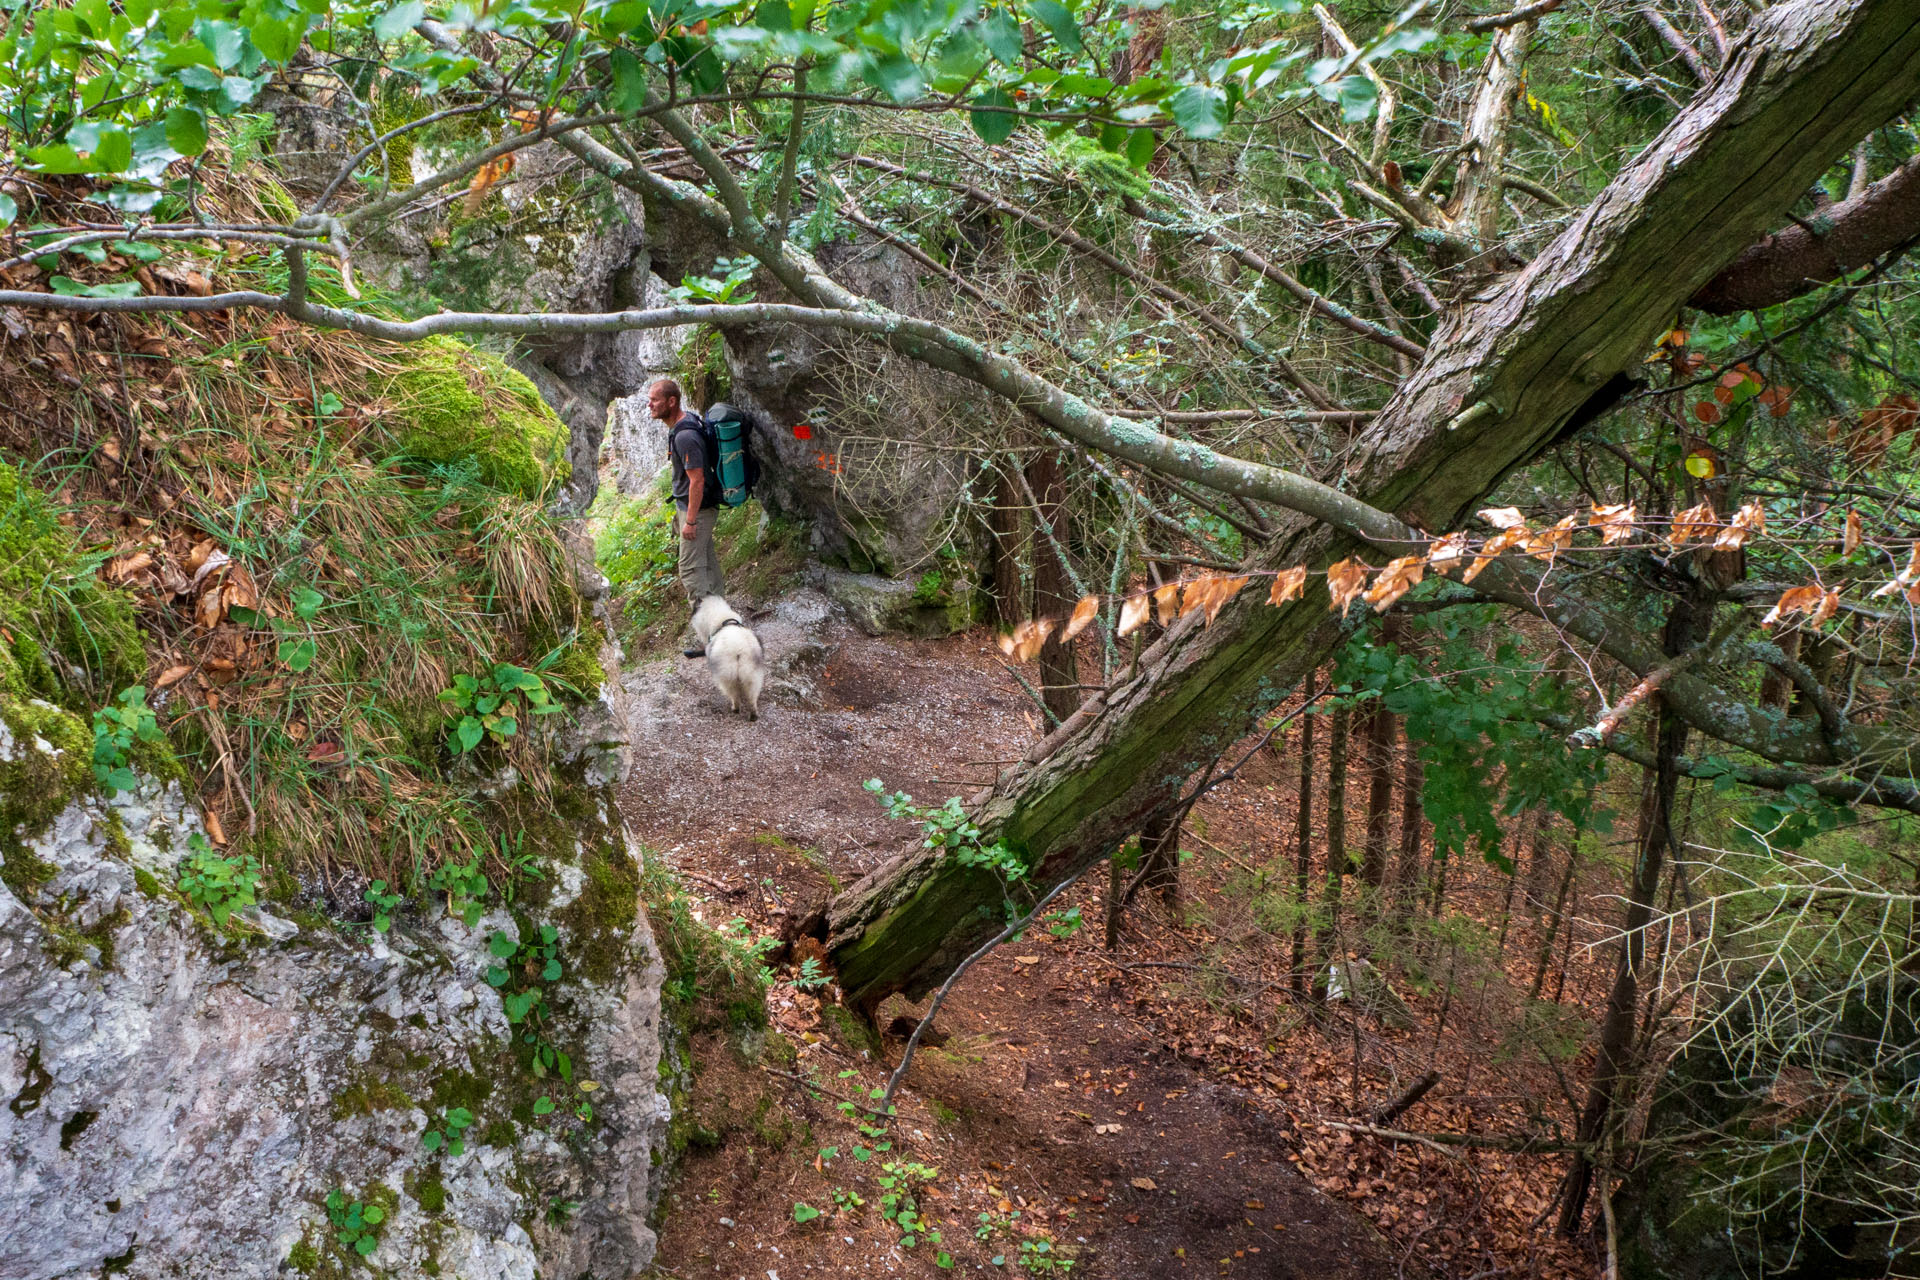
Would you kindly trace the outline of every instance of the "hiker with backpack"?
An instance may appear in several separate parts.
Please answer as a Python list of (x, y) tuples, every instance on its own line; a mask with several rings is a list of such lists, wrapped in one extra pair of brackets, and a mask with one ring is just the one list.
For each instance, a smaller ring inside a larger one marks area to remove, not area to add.
[[(743, 504), (757, 479), (759, 467), (750, 450), (749, 425), (742, 414), (726, 405), (715, 405), (706, 417), (685, 407), (679, 382), (662, 377), (648, 387), (649, 413), (667, 428), (675, 511), (675, 530), (679, 538), (678, 577), (691, 605), (697, 607), (705, 597), (724, 595), (724, 579), (712, 539), (719, 508)], [(701, 657), (705, 648), (690, 646), (683, 651), (686, 657)]]

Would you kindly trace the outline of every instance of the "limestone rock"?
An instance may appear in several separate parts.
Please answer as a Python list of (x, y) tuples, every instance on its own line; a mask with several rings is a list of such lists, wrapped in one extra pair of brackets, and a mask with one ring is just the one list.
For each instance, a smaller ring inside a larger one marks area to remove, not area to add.
[[(523, 917), (559, 927), (566, 975), (552, 984), (543, 1032), (571, 1056), (574, 1079), (598, 1084), (590, 1094), (531, 1074), (517, 1061), (501, 994), (485, 980), (492, 931), (518, 932), (504, 911), (471, 930), (457, 919), (395, 924), (390, 934), (267, 908), (252, 929), (219, 934), (170, 887), (199, 824), (178, 785), (147, 782), (114, 803), (76, 794), (47, 819), (0, 831), (0, 1100), (0, 1275), (21, 1280), (78, 1280), (107, 1272), (133, 1277), (244, 1277), (330, 1272), (341, 1247), (326, 1207), (329, 1193), (385, 1211), (367, 1264), (385, 1274), (509, 1278), (634, 1275), (648, 1266), (668, 1107), (659, 1087), (661, 965), (637, 897), (637, 869), (605, 788), (588, 792), (598, 817), (572, 824), (553, 863), (545, 903), (516, 902)], [(430, 1154), (421, 1136), (454, 1105), (475, 1112), (463, 1155)], [(59, 752), (51, 740), (13, 735), (8, 751)], [(545, 1095), (560, 1105), (536, 1119), (533, 1103)]]

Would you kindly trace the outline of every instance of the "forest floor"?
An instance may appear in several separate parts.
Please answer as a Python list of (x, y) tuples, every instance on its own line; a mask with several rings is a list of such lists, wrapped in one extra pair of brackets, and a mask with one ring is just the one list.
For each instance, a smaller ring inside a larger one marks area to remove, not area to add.
[[(1540, 1227), (1560, 1166), (1537, 1155), (1387, 1139), (1347, 1129), (1433, 1068), (1443, 1082), (1395, 1126), (1470, 1134), (1550, 1133), (1564, 1083), (1518, 1048), (1492, 1011), (1507, 1004), (1499, 964), (1462, 965), (1452, 945), (1447, 980), (1404, 992), (1410, 1017), (1395, 1026), (1289, 996), (1284, 968), (1286, 923), (1268, 888), (1290, 864), (1298, 765), (1270, 746), (1194, 811), (1179, 904), (1138, 894), (1113, 953), (1103, 947), (1104, 877), (1089, 875), (1039, 927), (985, 958), (957, 985), (919, 1049), (886, 1135), (864, 1126), (855, 1106), (886, 1081), (918, 1012), (895, 998), (880, 1009), (880, 1038), (785, 970), (769, 993), (770, 1033), (712, 1027), (694, 1036), (690, 1146), (666, 1195), (656, 1271), (661, 1277), (940, 1274), (1305, 1277), (1592, 1276), (1593, 1260)], [(774, 672), (757, 724), (729, 714), (699, 660), (657, 656), (631, 665), (636, 741), (622, 807), (637, 838), (681, 877), (711, 926), (738, 920), (760, 934), (919, 839), (913, 824), (889, 819), (862, 784), (873, 777), (928, 804), (969, 793), (1035, 739), (1040, 721), (983, 630), (939, 640), (865, 636), (845, 625), (818, 594), (801, 590), (754, 615)], [(1576, 947), (1562, 963), (1570, 1015), (1602, 982)], [(1470, 901), (1476, 885), (1463, 874), (1451, 900)]]

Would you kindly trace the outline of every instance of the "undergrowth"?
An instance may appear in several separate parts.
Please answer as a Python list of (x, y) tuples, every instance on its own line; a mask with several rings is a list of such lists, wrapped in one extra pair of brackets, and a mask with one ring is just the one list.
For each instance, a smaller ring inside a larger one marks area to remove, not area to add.
[[(588, 516), (595, 531), (595, 560), (612, 585), (614, 612), (621, 640), (629, 652), (642, 657), (670, 650), (691, 614), (677, 579), (678, 542), (667, 472), (663, 473), (639, 495), (629, 497), (604, 488)], [(721, 510), (715, 522), (715, 547), (725, 576), (727, 598), (737, 606), (769, 600), (791, 585), (808, 558), (801, 526), (766, 512), (756, 502)]]
[[(418, 890), (447, 867), (477, 863), (504, 872), (475, 785), (507, 767), (538, 793), (553, 785), (537, 734), (496, 734), (467, 754), (450, 749), (446, 690), (508, 662), (536, 671), (561, 699), (592, 694), (601, 635), (579, 602), (555, 519), (537, 501), (561, 476), (553, 455), (564, 428), (498, 360), (443, 342), (426, 353), (302, 328), (273, 316), (205, 319), (109, 317), (43, 324), (9, 346), (1, 372), (17, 390), (0, 415), (0, 598), (0, 687), (47, 696), (85, 714), (113, 703), (117, 691), (142, 684), (188, 780), (196, 784), (215, 843), (282, 873), (352, 874)], [(493, 434), (425, 449), (421, 434), (436, 421), (420, 397), (444, 382), (452, 410), (478, 418)]]

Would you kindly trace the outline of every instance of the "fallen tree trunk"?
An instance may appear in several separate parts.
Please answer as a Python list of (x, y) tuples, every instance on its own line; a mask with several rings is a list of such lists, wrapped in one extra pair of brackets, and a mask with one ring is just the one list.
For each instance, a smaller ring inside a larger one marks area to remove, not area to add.
[[(1769, 10), (1753, 23), (1710, 86), (1539, 256), (1480, 303), (1448, 318), (1416, 371), (1360, 438), (1343, 489), (1421, 529), (1452, 529), (1511, 470), (1615, 404), (1658, 334), (1709, 279), (1777, 220), (1826, 167), (1920, 92), (1920, 22), (1903, 0), (1805, 0)], [(1035, 893), (1072, 875), (1179, 799), (1185, 778), (1237, 739), (1335, 647), (1342, 629), (1317, 597), (1274, 608), (1248, 589), (1205, 628), (1198, 614), (1180, 621), (1147, 653), (1134, 677), (1093, 698), (972, 806), (981, 827), (1025, 857)], [(849, 1000), (868, 1009), (892, 991), (923, 994), (1000, 925), (1007, 891), (994, 872), (949, 861), (937, 849), (917, 851), (866, 876), (830, 904), (827, 946)], [(1253, 567), (1324, 566), (1358, 545), (1349, 537), (1297, 514), (1278, 523)], [(1181, 457), (1179, 444), (1111, 422), (1112, 441), (1087, 441), (1134, 461), (1183, 471), (1212, 460)]]

